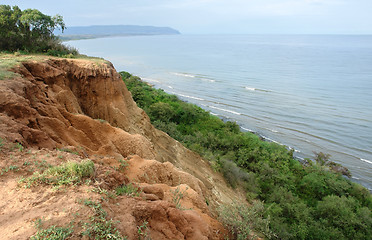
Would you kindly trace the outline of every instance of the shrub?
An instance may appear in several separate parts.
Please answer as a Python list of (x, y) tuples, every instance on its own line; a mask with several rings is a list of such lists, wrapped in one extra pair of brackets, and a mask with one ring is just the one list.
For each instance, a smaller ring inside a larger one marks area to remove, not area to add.
[(372, 230), (370, 227), (372, 224), (372, 215), (370, 210), (365, 207), (361, 208), (359, 203), (353, 198), (344, 196), (338, 197), (340, 196), (331, 195), (326, 197), (321, 201), (318, 204), (316, 208), (316, 216), (320, 221), (324, 222), (327, 226), (331, 226), (341, 232), (346, 239), (365, 239), (366, 236), (372, 236)]
[(221, 160), (220, 162), (222, 167), (221, 170), (223, 174), (223, 175), (229, 184), (234, 188), (251, 178), (250, 177), (249, 174), (237, 166), (234, 162), (227, 160)]
[(254, 233), (250, 230), (253, 230), (257, 233), (263, 234), (265, 237), (270, 238), (274, 236), (270, 229), (269, 225), (270, 221), (269, 218), (265, 218), (264, 215), (265, 209), (263, 203), (259, 201), (254, 201), (251, 206), (247, 206), (243, 204), (234, 203), (222, 205), (219, 210), (219, 215), (222, 222), (234, 235), (236, 239), (241, 240), (245, 240), (250, 238), (254, 238)]
[(124, 71), (121, 71), (120, 74), (123, 79), (127, 79), (133, 75), (129, 73)]
[(174, 117), (175, 113), (172, 107), (167, 103), (161, 102), (157, 102), (159, 103), (155, 103), (150, 106), (148, 111), (150, 118), (155, 120), (163, 122), (167, 122)]
[[(354, 213), (361, 217), (355, 220), (354, 226), (365, 229), (359, 226), (367, 226), (372, 229), (368, 213), (372, 208), (372, 196), (367, 189), (344, 178), (338, 173), (334, 173), (335, 166), (329, 160), (330, 156), (324, 153), (316, 153), (315, 160), (304, 166), (292, 156), (294, 152), (278, 144), (264, 141), (256, 134), (240, 132), (237, 123), (225, 122), (194, 105), (180, 101), (176, 96), (167, 94), (164, 91), (152, 88), (137, 77), (131, 76), (122, 80), (124, 80), (129, 90), (134, 92), (142, 108), (149, 114), (154, 125), (210, 161), (215, 170), (221, 171), (228, 183), (233, 187), (242, 186), (247, 192), (247, 199), (251, 201), (255, 197), (265, 202), (266, 216), (272, 216), (270, 226), (278, 239), (345, 239), (351, 236), (358, 238), (364, 236), (367, 240), (371, 235), (366, 231), (360, 231), (360, 235), (354, 235), (334, 224), (333, 218), (321, 214), (323, 208), (317, 207), (320, 202), (325, 200), (327, 196), (347, 197), (356, 201)], [(168, 113), (175, 113), (172, 118), (165, 117)], [(157, 110), (160, 105), (161, 112)], [(339, 169), (343, 170), (340, 166), (336, 166)], [(128, 77), (126, 73), (121, 75)], [(240, 215), (235, 211), (236, 216)]]

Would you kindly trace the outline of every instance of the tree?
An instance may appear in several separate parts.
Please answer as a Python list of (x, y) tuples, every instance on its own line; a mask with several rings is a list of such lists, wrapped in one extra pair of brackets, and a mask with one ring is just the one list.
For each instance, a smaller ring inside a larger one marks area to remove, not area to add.
[(22, 12), (18, 6), (11, 7), (8, 5), (0, 5), (0, 50), (11, 51), (23, 50), (33, 52), (46, 52), (59, 44), (58, 38), (52, 33), (56, 29), (60, 29), (64, 31), (66, 27), (62, 16), (58, 15), (53, 16), (53, 17), (46, 15), (35, 9), (27, 9)]
[(20, 47), (21, 42), (19, 36), (19, 28), (21, 28), (19, 20), (22, 14), (22, 11), (16, 6), (11, 9), (11, 7), (7, 5), (0, 5), (0, 48), (1, 50), (5, 50), (16, 49)]

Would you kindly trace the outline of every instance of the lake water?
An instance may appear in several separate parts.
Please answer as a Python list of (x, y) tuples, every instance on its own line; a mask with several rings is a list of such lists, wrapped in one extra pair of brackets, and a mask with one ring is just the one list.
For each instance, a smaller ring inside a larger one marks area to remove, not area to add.
[(176, 94), (182, 99), (196, 104), (212, 113), (236, 122), (244, 129), (256, 132), (267, 139), (295, 149), (295, 155), (300, 158), (313, 157), (313, 151), (321, 151), (332, 155), (331, 160), (340, 163), (351, 170), (354, 181), (359, 182), (371, 190), (372, 186), (372, 36), (324, 35), (173, 35), (169, 36), (149, 36), (119, 37), (72, 41), (66, 44), (76, 47), (83, 54), (102, 57), (112, 62), (118, 71), (126, 71), (139, 76), (144, 80), (170, 93)]

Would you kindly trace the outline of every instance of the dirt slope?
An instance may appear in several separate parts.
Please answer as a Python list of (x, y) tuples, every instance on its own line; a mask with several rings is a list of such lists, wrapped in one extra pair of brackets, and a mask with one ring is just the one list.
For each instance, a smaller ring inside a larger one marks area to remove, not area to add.
[[(86, 188), (101, 188), (110, 191), (121, 184), (131, 182), (143, 190), (139, 198), (121, 197), (102, 202), (109, 215), (125, 224), (116, 227), (131, 240), (138, 237), (137, 227), (144, 221), (148, 222), (148, 230), (155, 239), (216, 239), (223, 238), (223, 227), (213, 218), (215, 210), (219, 203), (238, 198), (237, 194), (227, 187), (220, 175), (213, 172), (207, 163), (198, 156), (164, 133), (155, 129), (144, 111), (137, 107), (121, 78), (110, 63), (79, 59), (73, 60), (47, 58), (43, 61), (27, 61), (14, 70), (24, 77), (0, 81), (0, 137), (8, 144), (20, 143), (31, 151), (46, 151), (50, 157), (42, 159), (53, 164), (58, 164), (56, 157), (60, 152), (56, 148), (77, 152), (84, 158), (91, 158), (96, 164), (96, 180), (101, 178), (101, 182), (89, 186), (83, 185), (72, 189), (67, 187), (64, 193), (56, 192), (45, 186), (31, 190), (17, 189), (17, 177), (32, 174), (24, 170), (23, 159), (19, 164), (20, 172), (0, 176), (1, 187), (0, 191), (9, 193), (3, 195), (0, 202), (4, 207), (0, 214), (0, 228), (7, 231), (9, 239), (20, 234), (20, 239), (37, 230), (31, 226), (34, 218), (42, 216), (41, 211), (50, 215), (50, 225), (55, 223), (52, 208), (41, 210), (31, 208), (35, 204), (45, 204), (49, 201), (53, 202), (57, 217), (64, 202), (69, 210), (63, 210), (65, 219), (70, 219), (74, 211), (88, 211), (78, 204), (76, 199), (89, 197), (100, 199), (92, 193), (86, 195)], [(5, 169), (11, 167), (11, 156), (23, 158), (24, 152), (9, 150), (1, 152), (0, 168)], [(15, 208), (20, 208), (19, 212), (22, 216), (16, 222), (4, 224)], [(173, 198), (177, 192), (184, 195), (179, 204), (187, 210), (180, 210)], [(120, 158), (129, 164), (124, 170), (119, 170)], [(67, 193), (76, 201), (63, 201)], [(27, 196), (27, 201), (21, 196)]]

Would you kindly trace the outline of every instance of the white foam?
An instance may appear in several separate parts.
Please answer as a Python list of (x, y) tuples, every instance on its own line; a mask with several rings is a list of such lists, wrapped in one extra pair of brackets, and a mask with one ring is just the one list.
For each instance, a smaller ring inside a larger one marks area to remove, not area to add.
[(237, 115), (241, 115), (241, 113), (225, 109), (216, 107), (214, 106), (208, 106), (211, 108), (226, 112), (227, 112)]
[(201, 80), (211, 82), (213, 83), (217, 81), (216, 80), (204, 78), (201, 78)]
[(360, 160), (370, 164), (372, 164), (372, 161), (371, 161), (364, 159), (360, 158)]
[(183, 97), (197, 100), (201, 101), (205, 101), (205, 99), (200, 98), (192, 96), (180, 94), (176, 94), (175, 92), (175, 94)]
[(284, 146), (284, 144), (283, 144), (268, 137), (264, 136), (261, 137), (265, 139), (270, 142), (271, 142)]
[(242, 129), (249, 132), (255, 132), (252, 130), (247, 128), (241, 127), (240, 128)]
[(353, 179), (360, 180), (360, 178), (352, 176)]
[(277, 133), (278, 133), (278, 131), (273, 129), (268, 128), (264, 128), (272, 132)]
[(191, 74), (183, 73), (173, 72), (171, 73), (177, 76), (180, 76), (192, 78), (195, 78), (196, 76)]
[[(294, 150), (294, 152), (298, 152), (298, 153), (302, 151), (296, 149), (293, 147), (289, 146), (288, 149), (290, 150)], [(281, 145), (282, 145), (282, 144), (281, 143)]]
[(244, 87), (246, 90), (253, 91), (267, 92), (271, 92), (268, 90), (262, 89), (246, 86)]
[(168, 86), (168, 88), (173, 89), (173, 87), (172, 86)]
[(246, 85), (245, 89), (251, 91), (255, 91), (256, 89), (257, 88), (247, 87)]

